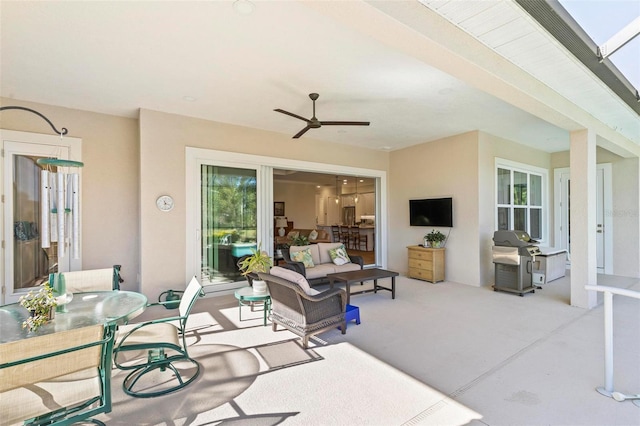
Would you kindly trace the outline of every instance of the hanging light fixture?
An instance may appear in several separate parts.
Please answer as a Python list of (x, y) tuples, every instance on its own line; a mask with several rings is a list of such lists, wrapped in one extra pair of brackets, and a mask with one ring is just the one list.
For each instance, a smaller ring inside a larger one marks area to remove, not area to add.
[(354, 202), (357, 203), (358, 203), (358, 178), (357, 176), (355, 180), (356, 184), (355, 193)]
[(335, 198), (335, 203), (338, 204), (339, 204), (338, 186), (338, 184), (339, 176), (336, 176), (336, 181)]

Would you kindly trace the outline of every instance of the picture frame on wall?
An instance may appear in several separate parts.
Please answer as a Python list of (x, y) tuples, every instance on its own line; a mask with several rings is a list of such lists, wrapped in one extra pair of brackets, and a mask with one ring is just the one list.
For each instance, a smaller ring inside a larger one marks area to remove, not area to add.
[(274, 216), (285, 216), (285, 203), (283, 202), (274, 202)]

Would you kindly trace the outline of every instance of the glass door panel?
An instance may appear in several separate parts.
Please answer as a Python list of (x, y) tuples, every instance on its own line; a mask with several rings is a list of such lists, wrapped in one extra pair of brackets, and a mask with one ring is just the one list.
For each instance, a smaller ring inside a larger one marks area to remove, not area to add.
[(237, 266), (237, 261), (257, 247), (257, 199), (256, 170), (227, 167), (203, 164), (201, 168), (201, 230), (202, 234), (201, 259), (201, 279), (204, 284), (224, 284), (245, 280)]
[(13, 221), (14, 225), (13, 234), (13, 288), (16, 292), (25, 291), (40, 284), (47, 279), (50, 272), (57, 272), (57, 260), (56, 251), (57, 243), (53, 243), (51, 248), (43, 249), (41, 245), (40, 231), (41, 227), (40, 198), (40, 174), (41, 168), (36, 163), (36, 158), (23, 155), (13, 155), (14, 178), (13, 183)]

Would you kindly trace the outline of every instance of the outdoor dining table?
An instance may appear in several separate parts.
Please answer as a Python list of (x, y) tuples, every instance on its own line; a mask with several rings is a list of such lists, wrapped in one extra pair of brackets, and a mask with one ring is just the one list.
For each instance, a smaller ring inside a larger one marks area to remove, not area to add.
[(80, 293), (74, 294), (72, 300), (58, 309), (53, 319), (33, 332), (22, 326), (23, 322), (30, 316), (29, 312), (18, 303), (0, 306), (0, 344), (43, 335), (100, 324), (109, 325), (122, 325), (142, 313), (147, 305), (147, 298), (143, 294), (135, 292), (115, 290)]

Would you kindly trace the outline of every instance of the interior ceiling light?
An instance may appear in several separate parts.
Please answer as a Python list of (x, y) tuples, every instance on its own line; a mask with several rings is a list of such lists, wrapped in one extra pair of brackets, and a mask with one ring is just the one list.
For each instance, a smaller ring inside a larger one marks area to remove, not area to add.
[(338, 184), (339, 178), (340, 177), (336, 176), (336, 180), (335, 197), (335, 203), (338, 204), (339, 204), (339, 198), (338, 193), (339, 195), (338, 188)]
[(247, 0), (237, 0), (233, 2), (233, 7), (236, 12), (242, 15), (249, 15), (255, 10), (255, 6), (251, 1)]
[(358, 180), (356, 177), (356, 184), (355, 193), (354, 202), (357, 203), (358, 203)]

